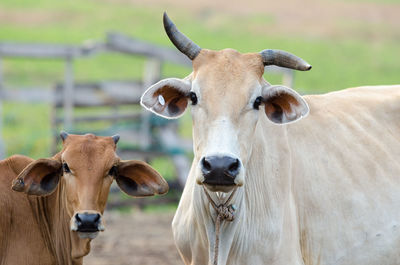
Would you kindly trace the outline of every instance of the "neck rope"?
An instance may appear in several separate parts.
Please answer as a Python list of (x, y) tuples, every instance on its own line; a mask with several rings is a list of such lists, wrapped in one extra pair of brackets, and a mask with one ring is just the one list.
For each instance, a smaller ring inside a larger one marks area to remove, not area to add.
[(203, 185), (203, 189), (210, 203), (214, 209), (217, 213), (217, 216), (215, 224), (215, 235), (214, 254), (214, 258), (213, 265), (218, 265), (219, 240), (220, 232), (220, 228), (221, 222), (225, 220), (230, 222), (234, 220), (234, 213), (236, 209), (235, 205), (229, 204), (233, 197), (237, 189), (237, 187), (235, 187), (226, 202), (218, 205), (213, 201), (210, 195), (204, 186)]

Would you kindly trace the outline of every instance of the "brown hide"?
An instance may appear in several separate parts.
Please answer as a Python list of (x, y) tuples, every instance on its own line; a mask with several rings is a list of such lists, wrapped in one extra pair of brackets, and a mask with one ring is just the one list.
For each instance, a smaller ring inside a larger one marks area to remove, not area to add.
[[(0, 162), (0, 207), (1, 211), (0, 220), (0, 265), (13, 264), (25, 265), (32, 264), (55, 264), (57, 259), (65, 264), (73, 264), (70, 258), (69, 262), (66, 255), (57, 258), (51, 253), (54, 253), (58, 242), (53, 242), (58, 239), (69, 238), (57, 236), (57, 233), (69, 232), (68, 223), (57, 222), (53, 222), (56, 213), (52, 214), (47, 214), (56, 208), (59, 190), (47, 197), (43, 197), (29, 196), (23, 193), (19, 193), (11, 190), (11, 183), (25, 167), (33, 161), (33, 159), (21, 156), (13, 156)], [(65, 250), (67, 254), (71, 248), (70, 242), (59, 242)]]
[[(111, 183), (115, 177), (120, 186), (123, 185), (123, 190), (131, 196), (147, 196), (166, 193), (168, 189), (167, 183), (157, 172), (144, 162), (138, 161), (121, 161), (115, 152), (116, 140), (110, 137), (100, 137), (88, 134), (83, 136), (77, 135), (64, 135), (64, 142), (62, 151), (49, 159), (34, 160), (24, 156), (16, 155), (0, 162), (0, 265), (10, 264), (27, 265), (37, 264), (44, 265), (77, 265), (82, 264), (84, 256), (89, 253), (91, 239), (78, 237), (78, 232), (73, 231), (71, 223), (75, 220), (75, 214), (84, 212), (97, 213), (101, 215), (104, 211)], [(67, 164), (70, 170), (65, 170), (62, 164)], [(50, 182), (52, 189), (46, 189)], [(120, 177), (119, 171), (125, 174)]]

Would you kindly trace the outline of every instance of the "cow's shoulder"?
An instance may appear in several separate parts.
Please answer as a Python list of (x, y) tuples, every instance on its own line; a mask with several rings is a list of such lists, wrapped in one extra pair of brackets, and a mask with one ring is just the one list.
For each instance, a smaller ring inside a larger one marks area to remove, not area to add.
[(14, 155), (6, 159), (0, 161), (0, 189), (3, 193), (7, 192), (6, 193), (11, 191), (11, 186), (12, 180), (16, 178), (23, 169), (33, 161), (35, 161), (33, 159), (26, 156), (20, 155)]
[(379, 111), (392, 113), (400, 109), (400, 85), (393, 85), (389, 86), (367, 86), (350, 88), (318, 95), (311, 95), (303, 96), (309, 105), (311, 116), (317, 117), (321, 116), (325, 119), (331, 116), (337, 118), (344, 115), (359, 113), (371, 113), (373, 116), (375, 111), (379, 110)]
[(354, 87), (335, 91), (322, 94), (310, 95), (303, 96), (309, 102), (316, 102), (335, 103), (339, 101), (342, 102), (347, 102), (370, 101), (375, 101), (384, 100), (392, 98), (400, 99), (400, 85), (389, 85), (385, 86), (368, 86)]
[(0, 168), (4, 170), (9, 170), (17, 176), (18, 176), (21, 171), (29, 164), (35, 160), (31, 158), (23, 155), (14, 155), (4, 160), (0, 161)]
[(34, 206), (31, 211), (31, 206), (37, 202), (38, 198), (29, 198), (26, 194), (14, 191), (11, 188), (12, 182), (26, 166), (35, 160), (26, 156), (20, 155), (14, 155), (6, 159), (0, 161), (0, 207), (1, 211), (0, 218), (0, 264), (26, 264), (27, 260), (32, 260), (36, 264), (55, 264), (54, 259), (49, 251), (39, 227), (40, 222), (35, 220), (34, 211), (41, 208)]

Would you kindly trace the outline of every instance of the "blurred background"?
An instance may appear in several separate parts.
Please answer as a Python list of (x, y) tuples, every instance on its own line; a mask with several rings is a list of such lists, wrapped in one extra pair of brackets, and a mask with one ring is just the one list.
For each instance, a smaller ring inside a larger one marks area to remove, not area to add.
[(112, 192), (107, 216), (109, 229), (93, 242), (92, 252), (85, 260), (85, 264), (181, 264), (171, 237), (170, 224), (191, 159), (191, 124), (189, 112), (177, 122), (165, 122), (143, 111), (138, 104), (139, 95), (147, 86), (165, 77), (184, 77), (191, 72), (190, 63), (175, 50), (163, 31), (162, 14), (165, 10), (181, 31), (203, 48), (214, 49), (233, 48), (241, 52), (256, 52), (267, 48), (286, 50), (301, 57), (314, 66), (310, 72), (294, 72), (277, 69), (266, 70), (265, 77), (272, 84), (284, 83), (304, 94), (328, 92), (354, 86), (393, 84), (400, 83), (400, 0), (300, 0), (272, 1), (248, 0), (244, 1), (184, 0), (74, 0), (67, 1), (42, 0), (0, 0), (0, 151), (4, 157), (18, 153), (37, 158), (51, 156), (59, 147), (56, 136), (61, 129), (74, 133), (94, 132), (100, 135), (121, 134), (120, 157), (145, 159), (163, 173), (173, 187), (173, 192), (162, 199), (134, 200)]

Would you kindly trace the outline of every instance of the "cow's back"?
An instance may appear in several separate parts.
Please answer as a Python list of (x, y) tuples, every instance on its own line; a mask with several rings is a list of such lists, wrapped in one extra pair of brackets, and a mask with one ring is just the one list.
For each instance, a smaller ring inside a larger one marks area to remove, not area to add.
[(310, 115), (302, 121), (288, 126), (288, 133), (292, 164), (293, 188), (298, 211), (302, 250), (311, 264), (344, 264), (400, 264), (400, 86), (384, 86), (355, 88), (319, 96), (311, 96), (305, 97), (310, 106)]
[(34, 211), (40, 211), (39, 206), (36, 202), (36, 197), (28, 197), (25, 193), (16, 192), (11, 189), (12, 181), (26, 165), (27, 165), (33, 160), (23, 156), (13, 156), (0, 162), (0, 265), (18, 264), (19, 265), (38, 264), (45, 265), (54, 263), (42, 237), (38, 224), (34, 215)]

